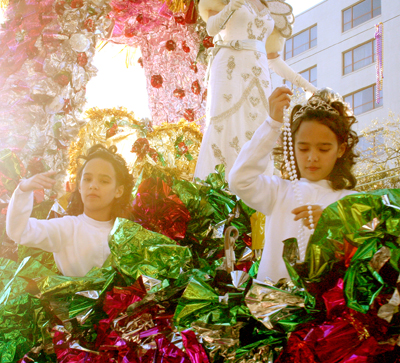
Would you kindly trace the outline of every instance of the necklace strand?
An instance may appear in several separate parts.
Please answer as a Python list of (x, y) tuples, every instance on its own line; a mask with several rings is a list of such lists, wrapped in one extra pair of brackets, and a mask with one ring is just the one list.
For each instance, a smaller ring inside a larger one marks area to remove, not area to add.
[[(284, 116), (283, 139), (283, 151), (285, 166), (290, 178), (296, 199), (299, 206), (303, 206), (304, 204), (303, 198), (299, 189), (298, 182), (298, 178), (295, 161), (291, 128), (289, 117), (289, 112), (287, 108), (285, 108)], [(306, 238), (305, 227), (301, 222), (299, 226), (298, 237), (298, 245), (299, 249), (300, 261), (304, 261), (307, 244)], [(312, 206), (309, 204), (307, 208), (308, 212), (308, 220), (310, 224), (311, 230), (311, 234), (313, 234), (315, 225), (314, 224), (312, 210)]]

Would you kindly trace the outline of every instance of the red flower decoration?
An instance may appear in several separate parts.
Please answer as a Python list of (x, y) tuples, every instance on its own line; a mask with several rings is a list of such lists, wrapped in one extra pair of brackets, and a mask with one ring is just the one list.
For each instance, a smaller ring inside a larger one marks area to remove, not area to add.
[(186, 144), (183, 141), (179, 143), (178, 146), (179, 152), (183, 155), (187, 153), (188, 152), (188, 148)]
[(125, 37), (126, 37), (130, 38), (135, 36), (136, 34), (137, 36), (137, 31), (131, 26), (127, 26), (125, 29), (124, 33)]
[(55, 82), (62, 86), (65, 86), (69, 84), (70, 82), (70, 75), (67, 73), (58, 73), (54, 78)]
[(65, 10), (65, 1), (60, 1), (55, 4), (55, 10), (58, 15), (62, 15)]
[(193, 0), (191, 0), (187, 12), (186, 11), (185, 22), (188, 24), (195, 24), (198, 16), (196, 6)]
[(182, 48), (184, 52), (189, 53), (190, 51), (190, 47), (188, 46), (187, 45), (186, 41), (183, 41), (182, 44)]
[(139, 14), (136, 18), (137, 22), (141, 24), (147, 24), (149, 21), (150, 20), (142, 15), (144, 14)]
[(181, 16), (175, 16), (174, 19), (176, 24), (185, 24), (185, 19)]
[(157, 152), (154, 148), (150, 148), (149, 151), (149, 156), (156, 162), (158, 162), (159, 158), (159, 156)]
[(71, 8), (81, 8), (83, 5), (83, 0), (72, 0), (71, 4)]
[(191, 109), (185, 109), (184, 113), (184, 117), (187, 121), (192, 122), (194, 121), (194, 114), (195, 116), (193, 109), (189, 108)]
[(185, 96), (185, 91), (183, 89), (179, 88), (178, 88), (173, 91), (174, 98), (175, 97), (181, 99), (183, 99)]
[(201, 88), (199, 83), (197, 79), (196, 81), (193, 82), (191, 88), (192, 92), (196, 95), (199, 95), (201, 91)]
[(198, 68), (196, 62), (191, 62), (190, 67), (190, 69), (194, 71), (194, 73), (197, 73), (198, 72)]
[(145, 138), (138, 138), (133, 145), (133, 146), (130, 152), (137, 153), (139, 161), (143, 159), (145, 155), (149, 152), (150, 148), (150, 146), (148, 140)]
[(89, 18), (85, 20), (84, 24), (84, 28), (88, 30), (90, 32), (94, 32), (95, 28), (95, 25), (93, 19)]
[(153, 75), (151, 78), (151, 84), (154, 88), (158, 88), (162, 87), (163, 81), (163, 79), (161, 75)]
[(87, 56), (85, 52), (81, 52), (83, 53), (78, 53), (77, 57), (77, 61), (78, 65), (81, 65), (79, 66), (83, 67), (87, 64), (88, 60)]
[(142, 68), (143, 68), (143, 60), (141, 56), (138, 60), (138, 65), (139, 63)]
[(213, 37), (209, 36), (206, 36), (203, 40), (203, 42), (202, 42), (205, 48), (215, 47), (214, 46), (213, 41)]
[(106, 131), (106, 138), (109, 138), (113, 136), (117, 133), (118, 129), (118, 124), (116, 123), (114, 123), (113, 126)]
[(171, 40), (169, 40), (165, 43), (167, 44), (165, 45), (167, 50), (170, 51), (174, 51), (176, 49), (176, 45), (175, 41)]

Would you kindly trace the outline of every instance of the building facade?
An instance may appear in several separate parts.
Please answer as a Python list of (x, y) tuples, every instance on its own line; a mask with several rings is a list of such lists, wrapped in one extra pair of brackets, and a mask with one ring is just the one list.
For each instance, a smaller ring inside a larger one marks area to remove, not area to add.
[[(383, 119), (388, 117), (390, 111), (400, 115), (400, 97), (399, 93), (400, 75), (400, 0), (326, 0), (296, 16), (293, 32), (293, 36), (287, 40), (282, 56), (291, 67), (301, 74), (318, 88), (329, 87), (341, 94), (352, 107), (358, 120), (356, 131), (364, 129), (374, 119)], [(383, 23), (383, 49), (384, 77), (380, 103), (376, 103), (376, 73), (375, 26), (379, 23)], [(278, 75), (272, 74), (273, 87), (278, 86), (284, 82)]]

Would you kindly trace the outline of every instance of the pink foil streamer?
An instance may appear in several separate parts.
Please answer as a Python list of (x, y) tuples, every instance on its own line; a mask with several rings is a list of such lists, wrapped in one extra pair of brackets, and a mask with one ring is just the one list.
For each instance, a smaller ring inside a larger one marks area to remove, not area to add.
[[(203, 81), (206, 66), (197, 62), (197, 72), (194, 71), (193, 62), (195, 62), (201, 40), (196, 29), (196, 25), (181, 24), (179, 16), (184, 18), (185, 14), (173, 14), (160, 0), (138, 1), (134, 2), (127, 0), (115, 0), (110, 3), (113, 9), (109, 16), (116, 21), (111, 40), (116, 43), (127, 44), (141, 49), (143, 65), (147, 80), (147, 88), (150, 107), (154, 124), (165, 122), (173, 123), (188, 115), (193, 115), (187, 110), (193, 110), (195, 121), (203, 127), (204, 119), (199, 120), (205, 113), (205, 101), (201, 96), (205, 89)], [(156, 88), (150, 84), (153, 75), (161, 75), (163, 80), (162, 87)], [(199, 83), (200, 89), (198, 94), (193, 94), (191, 87), (195, 81)], [(182, 89), (186, 93), (183, 98), (174, 97), (175, 89)], [(166, 45), (172, 39), (176, 45), (176, 50), (167, 50)]]
[(383, 87), (383, 77), (384, 79), (383, 72), (383, 23), (381, 22), (375, 25), (376, 54), (376, 103), (379, 104), (380, 102), (380, 92), (382, 91)]

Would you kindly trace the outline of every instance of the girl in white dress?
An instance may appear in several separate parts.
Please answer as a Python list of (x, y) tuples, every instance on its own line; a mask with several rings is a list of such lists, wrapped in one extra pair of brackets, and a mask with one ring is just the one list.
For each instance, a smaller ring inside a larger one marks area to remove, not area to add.
[[(284, 107), (289, 107), (291, 91), (284, 87), (278, 87), (270, 97), (270, 116), (256, 131), (252, 140), (244, 145), (229, 175), (229, 185), (232, 191), (248, 205), (266, 215), (264, 248), (257, 278), (263, 282), (267, 277), (275, 282), (288, 275), (282, 256), (283, 248), (283, 241), (289, 238), (297, 238), (302, 222), (306, 228), (303, 246), (299, 246), (300, 250), (300, 260), (304, 259), (307, 242), (325, 207), (354, 192), (356, 180), (352, 172), (355, 156), (354, 149), (358, 141), (357, 134), (350, 128), (356, 120), (354, 116), (350, 115), (347, 107), (338, 96), (326, 90), (322, 90), (308, 100), (304, 106), (296, 105), (293, 109), (290, 120), (291, 124), (290, 128), (293, 141), (285, 140), (293, 149), (294, 158), (293, 167), (300, 178), (297, 182), (288, 180), (286, 167), (283, 163), (282, 174), (286, 179), (276, 176), (269, 177), (264, 174), (273, 149), (281, 133)], [(298, 205), (296, 194), (300, 194), (305, 205)]]
[(42, 173), (22, 181), (14, 192), (8, 207), (6, 222), (6, 229), (8, 237), (19, 244), (42, 249), (53, 253), (58, 269), (66, 276), (83, 276), (94, 267), (101, 267), (110, 254), (108, 242), (108, 237), (116, 217), (126, 217), (133, 186), (133, 179), (123, 158), (117, 154), (115, 145), (108, 149), (100, 145), (96, 145), (89, 149), (86, 157), (81, 157), (86, 161), (78, 172), (76, 177), (77, 183), (76, 189), (72, 194), (70, 204), (67, 211), (70, 216), (48, 220), (40, 220), (30, 217), (33, 206), (33, 191), (38, 189), (51, 188), (55, 182), (52, 178), (55, 172)]
[(208, 94), (206, 112), (207, 122), (195, 172), (195, 177), (206, 178), (218, 164), (224, 164), (227, 176), (243, 144), (251, 138), (254, 132), (268, 115), (268, 98), (271, 93), (270, 69), (294, 84), (312, 92), (316, 91), (315, 87), (291, 69), (281, 58), (278, 52), (282, 50), (285, 39), (291, 36), (292, 8), (282, 0), (232, 0), (225, 6), (221, 0), (201, 0), (199, 4), (200, 14), (207, 23), (207, 32), (215, 38), (209, 66)]

